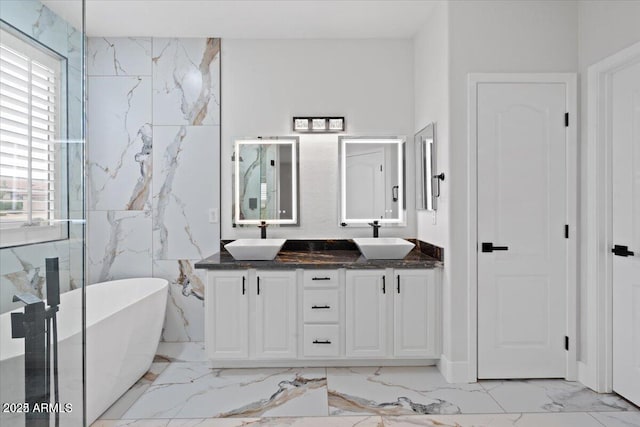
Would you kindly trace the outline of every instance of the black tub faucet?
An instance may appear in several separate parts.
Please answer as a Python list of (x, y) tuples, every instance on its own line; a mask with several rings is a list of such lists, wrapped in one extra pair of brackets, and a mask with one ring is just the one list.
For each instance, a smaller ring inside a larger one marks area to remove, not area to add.
[(375, 220), (371, 223), (368, 224), (373, 227), (373, 236), (374, 238), (378, 238), (379, 236), (379, 229), (381, 226), (377, 220)]
[(266, 231), (267, 229), (268, 224), (264, 221), (261, 221), (261, 224), (258, 226), (261, 230), (261, 239), (266, 239), (267, 237)]

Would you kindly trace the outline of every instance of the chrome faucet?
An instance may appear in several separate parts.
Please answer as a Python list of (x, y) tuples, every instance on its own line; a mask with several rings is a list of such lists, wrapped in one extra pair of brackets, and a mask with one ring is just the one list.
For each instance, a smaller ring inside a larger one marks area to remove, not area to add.
[(261, 221), (261, 224), (257, 226), (261, 229), (261, 239), (265, 239), (267, 238), (267, 234), (266, 232), (268, 224), (264, 221)]
[(373, 227), (373, 236), (374, 238), (378, 238), (379, 236), (379, 229), (381, 226), (377, 220), (376, 220), (371, 223), (368, 224)]

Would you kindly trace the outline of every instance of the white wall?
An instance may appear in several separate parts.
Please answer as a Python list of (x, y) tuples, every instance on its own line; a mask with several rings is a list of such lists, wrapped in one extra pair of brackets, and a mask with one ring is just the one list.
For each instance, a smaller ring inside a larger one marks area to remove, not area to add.
[[(431, 122), (436, 122), (437, 154), (437, 173), (445, 172), (445, 181), (441, 182), (441, 195), (438, 200), (438, 209), (435, 213), (422, 210), (417, 212), (417, 239), (439, 246), (444, 249), (445, 262), (442, 277), (443, 312), (451, 314), (451, 273), (452, 265), (447, 258), (450, 247), (450, 196), (449, 175), (450, 171), (449, 156), (450, 151), (449, 130), (449, 20), (448, 13), (449, 7), (447, 2), (439, 1), (433, 8), (428, 18), (414, 38), (414, 129), (416, 133)], [(451, 355), (451, 316), (445, 316), (443, 320), (443, 355)], [(443, 374), (448, 375), (446, 362), (441, 367)]]
[[(407, 158), (412, 160), (413, 116), (413, 50), (411, 40), (242, 40), (224, 39), (222, 45), (222, 91), (221, 192), (221, 238), (256, 237), (259, 231), (254, 227), (232, 227), (231, 186), (233, 141), (236, 137), (292, 135), (291, 120), (294, 115), (326, 115), (345, 116), (348, 135), (402, 135), (408, 137)], [(269, 227), (268, 236), (292, 238), (345, 238), (371, 235), (370, 228), (341, 228), (338, 224), (338, 136), (334, 134), (310, 135), (300, 134), (300, 227)], [(381, 236), (416, 237), (413, 174), (413, 160), (407, 162), (407, 226), (400, 228), (385, 227), (380, 230)]]
[[(588, 81), (587, 77), (588, 67), (601, 60), (633, 44), (640, 42), (640, 2), (636, 1), (597, 1), (579, 2), (579, 63), (581, 90), (581, 100), (579, 105), (581, 110), (581, 131), (579, 147), (588, 147), (588, 114), (589, 102), (587, 90)], [(586, 263), (581, 263), (580, 268), (580, 336), (579, 357), (582, 362), (579, 372), (579, 379), (588, 386), (597, 388), (595, 377), (597, 344), (594, 339), (597, 319), (589, 310), (589, 304), (594, 301), (598, 284), (588, 273)], [(590, 196), (585, 184), (580, 190), (581, 199), (580, 208), (582, 215), (581, 227), (580, 260), (587, 260), (587, 245), (592, 236), (590, 232), (592, 225), (588, 223), (587, 209)], [(587, 170), (588, 151), (584, 148), (581, 153), (581, 182), (586, 183), (590, 174), (598, 172)]]
[(451, 325), (450, 342), (445, 356), (452, 362), (468, 361), (468, 335), (477, 333), (468, 329), (468, 305), (467, 250), (471, 236), (468, 235), (468, 211), (467, 86), (468, 73), (487, 72), (576, 72), (578, 67), (577, 22), (577, 6), (575, 2), (553, 1), (456, 1), (449, 4), (450, 90), (450, 171), (449, 175), (451, 240), (449, 249), (446, 253), (446, 262), (456, 266), (451, 271), (451, 286), (449, 298), (454, 302), (448, 311), (445, 305), (444, 322)]
[[(449, 168), (449, 85), (448, 4), (439, 1), (434, 7), (422, 28), (414, 37), (414, 134), (431, 122), (436, 122), (437, 154), (438, 173), (443, 172), (448, 176)], [(449, 221), (449, 196), (448, 179), (441, 183), (441, 195), (438, 201), (438, 212), (419, 211), (417, 215), (417, 230), (419, 239), (444, 248), (448, 247)]]

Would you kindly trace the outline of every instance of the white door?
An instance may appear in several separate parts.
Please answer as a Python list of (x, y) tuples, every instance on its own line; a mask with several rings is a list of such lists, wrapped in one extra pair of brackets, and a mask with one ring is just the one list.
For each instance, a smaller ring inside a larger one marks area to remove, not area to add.
[(613, 258), (613, 390), (640, 406), (640, 64), (635, 64), (616, 72), (612, 78), (612, 102), (613, 182), (613, 243), (618, 246), (615, 250)]
[(296, 292), (296, 280), (295, 271), (257, 271), (255, 287), (256, 315), (255, 321), (256, 339), (256, 358), (296, 358), (296, 311), (297, 307)]
[(214, 359), (223, 359), (246, 358), (248, 354), (248, 284), (246, 271), (223, 271), (208, 274), (208, 285), (205, 290), (206, 311), (205, 315), (206, 329), (206, 349), (209, 356)]
[(365, 358), (370, 357), (386, 357), (386, 333), (387, 293), (393, 291), (393, 284), (386, 283), (385, 270), (346, 270), (346, 356), (351, 357)]
[(346, 218), (385, 218), (385, 208), (384, 173), (383, 169), (384, 161), (384, 149), (380, 148), (375, 151), (354, 154), (346, 156), (346, 181), (347, 185), (346, 192), (348, 196), (346, 210)]
[(566, 364), (565, 346), (567, 294), (565, 225), (566, 219), (566, 86), (561, 83), (479, 83), (477, 91), (478, 280), (478, 378), (509, 378), (564, 377)]
[(396, 270), (394, 288), (394, 355), (400, 357), (430, 357), (439, 358), (439, 353), (437, 335), (437, 307), (439, 302), (433, 270)]

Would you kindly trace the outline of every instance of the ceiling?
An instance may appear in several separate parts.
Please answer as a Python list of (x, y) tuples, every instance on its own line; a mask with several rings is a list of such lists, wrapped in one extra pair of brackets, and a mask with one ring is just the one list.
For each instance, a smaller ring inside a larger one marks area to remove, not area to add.
[[(111, 36), (198, 37), (211, 36), (229, 38), (298, 39), (355, 38), (411, 38), (425, 21), (435, 1), (431, 0), (86, 0), (86, 31), (88, 36)], [(80, 0), (40, 0), (46, 5), (65, 19), (79, 27), (81, 21)]]

